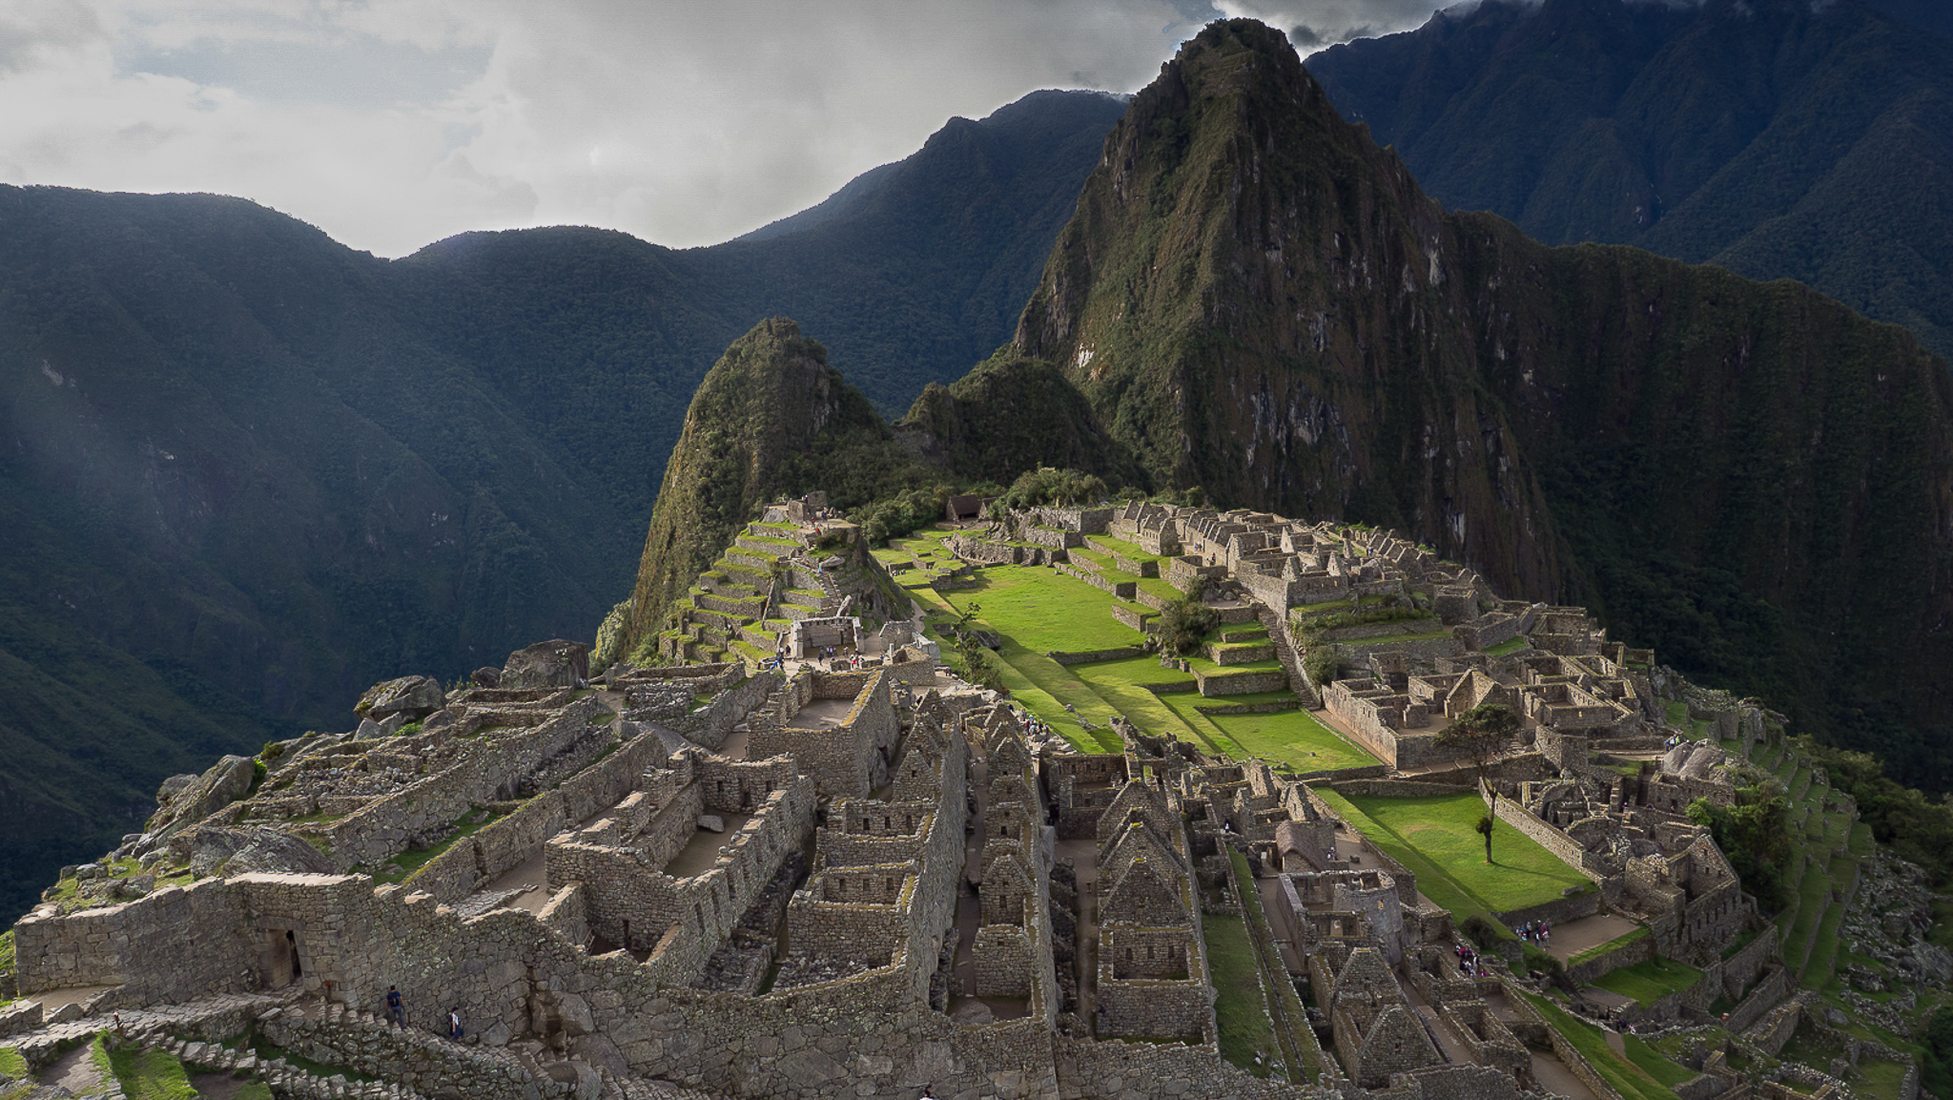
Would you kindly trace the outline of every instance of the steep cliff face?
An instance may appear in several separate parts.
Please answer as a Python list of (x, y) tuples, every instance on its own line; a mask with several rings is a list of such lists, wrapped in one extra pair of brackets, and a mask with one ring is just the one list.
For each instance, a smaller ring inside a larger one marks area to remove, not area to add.
[(1208, 27), (1140, 94), (1112, 136), (1020, 322), (1013, 351), (1062, 365), (1108, 432), (1142, 461), (1158, 485), (1203, 485), (1217, 502), (1399, 525), (1476, 564), (1509, 591), (1594, 602), (1623, 637), (1658, 646), (1693, 670), (1785, 701), (1803, 722), (1892, 755), (1915, 781), (1948, 785), (1953, 709), (1932, 685), (1935, 668), (1953, 667), (1953, 452), (1947, 372), (1905, 331), (1868, 321), (1795, 283), (1759, 284), (1620, 247), (1545, 248), (1488, 215), (1448, 215), (1420, 192), (1399, 160), (1338, 118), (1279, 33), (1238, 20)]
[(1017, 350), (1062, 364), (1113, 435), (1135, 451), (1159, 484), (1204, 486), (1213, 499), (1307, 515), (1353, 515), (1440, 535), (1445, 549), (1500, 563), (1501, 580), (1535, 590), (1553, 589), (1563, 576), (1561, 549), (1523, 449), (1497, 402), (1473, 383), (1474, 336), (1462, 308), (1453, 229), (1436, 204), (1421, 196), (1401, 164), (1340, 121), (1279, 34), (1252, 22), (1208, 27), (1137, 99), (1113, 135), (1019, 325)]
[(649, 528), (626, 620), (625, 653), (660, 626), (672, 600), (707, 566), (767, 500), (820, 488), (840, 506), (863, 502), (897, 483), (907, 470), (906, 456), (871, 403), (828, 365), (826, 351), (786, 318), (765, 319), (732, 344), (706, 375), (692, 401), (667, 467)]

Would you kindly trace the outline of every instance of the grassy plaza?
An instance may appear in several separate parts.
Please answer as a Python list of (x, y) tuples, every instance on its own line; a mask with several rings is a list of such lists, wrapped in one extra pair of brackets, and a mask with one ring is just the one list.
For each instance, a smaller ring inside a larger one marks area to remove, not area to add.
[[(1168, 734), (1234, 760), (1259, 759), (1306, 775), (1375, 766), (1376, 759), (1295, 704), (1288, 692), (1210, 698), (1199, 694), (1194, 675), (1162, 665), (1155, 654), (1119, 655), (1088, 663), (1062, 664), (1049, 654), (1098, 653), (1142, 645), (1145, 635), (1112, 616), (1121, 601), (1098, 587), (1049, 567), (996, 565), (970, 569), (968, 579), (949, 580), (956, 561), (943, 542), (948, 532), (929, 529), (874, 552), (924, 607), (932, 624), (963, 618), (1003, 639), (989, 661), (1015, 701), (1083, 751), (1118, 752), (1123, 746), (1109, 725), (1116, 714), (1149, 732)], [(1265, 644), (1267, 634), (1257, 623), (1242, 623), (1217, 628), (1213, 640), (1222, 647)], [(1264, 671), (1281, 667), (1273, 659), (1223, 667), (1197, 657), (1189, 662), (1204, 673)], [(1135, 546), (1094, 535), (1095, 544), (1130, 558), (1152, 557)], [(1258, 704), (1283, 708), (1260, 713), (1210, 713), (1216, 710)], [(1139, 578), (1148, 589), (1179, 595), (1163, 578)], [(1080, 557), (1112, 559), (1106, 549), (1077, 550)]]
[(1586, 877), (1502, 820), (1494, 825), (1492, 863), (1485, 863), (1483, 839), (1474, 827), (1484, 812), (1484, 803), (1476, 793), (1409, 797), (1349, 796), (1322, 789), (1321, 796), (1376, 845), (1417, 875), (1418, 890), (1462, 919), (1478, 914), (1499, 925), (1497, 915), (1556, 900), (1571, 890), (1594, 888)]

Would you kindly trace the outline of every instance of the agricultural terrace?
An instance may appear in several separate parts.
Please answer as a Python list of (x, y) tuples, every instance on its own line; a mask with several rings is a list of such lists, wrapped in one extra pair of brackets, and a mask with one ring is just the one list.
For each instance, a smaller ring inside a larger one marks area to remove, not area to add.
[[(1375, 758), (1331, 729), (1287, 691), (1211, 697), (1199, 694), (1197, 675), (1220, 678), (1281, 668), (1275, 660), (1220, 664), (1210, 658), (1229, 649), (1266, 644), (1267, 632), (1255, 622), (1218, 627), (1206, 640), (1210, 655), (1188, 658), (1189, 671), (1163, 666), (1154, 654), (1137, 652), (1145, 635), (1112, 615), (1120, 601), (1103, 589), (1049, 567), (1009, 565), (963, 566), (944, 543), (948, 531), (928, 530), (875, 551), (876, 556), (925, 608), (928, 625), (953, 666), (963, 661), (944, 637), (944, 628), (968, 616), (968, 624), (995, 635), (1002, 643), (985, 657), (991, 670), (1017, 703), (1084, 752), (1119, 752), (1123, 747), (1110, 722), (1119, 715), (1143, 730), (1169, 735), (1234, 760), (1261, 759), (1278, 768), (1309, 776), (1377, 765)], [(1142, 598), (1177, 599), (1183, 594), (1159, 577), (1143, 577), (1111, 566), (1114, 555), (1127, 561), (1159, 561), (1133, 545), (1094, 535), (1089, 547), (1070, 551), (1076, 565), (1109, 580), (1143, 581)], [(1087, 663), (1062, 663), (1050, 654), (1102, 653), (1130, 651)]]
[(1494, 823), (1492, 864), (1485, 863), (1483, 841), (1475, 826), (1486, 810), (1478, 793), (1406, 797), (1349, 795), (1322, 787), (1317, 793), (1374, 844), (1415, 874), (1420, 893), (1452, 912), (1460, 924), (1475, 914), (1502, 929), (1500, 914), (1554, 901), (1573, 891), (1594, 889), (1590, 880), (1503, 820)]

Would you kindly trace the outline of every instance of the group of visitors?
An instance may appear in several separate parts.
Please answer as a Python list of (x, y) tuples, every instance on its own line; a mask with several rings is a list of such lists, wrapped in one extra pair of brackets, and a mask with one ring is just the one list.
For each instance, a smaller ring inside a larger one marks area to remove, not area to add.
[[(386, 1016), (391, 1025), (405, 1028), (404, 999), (396, 986), (390, 986), (385, 998)], [(448, 1035), (451, 1041), (459, 1042), (463, 1037), (464, 1031), (458, 1008), (450, 1010), (447, 1015)]]
[(1468, 977), (1479, 977), (1481, 964), (1475, 951), (1461, 940), (1456, 946), (1456, 952), (1461, 971)]
[(1522, 940), (1535, 945), (1543, 945), (1550, 941), (1551, 933), (1550, 922), (1543, 920), (1529, 920), (1514, 930)]

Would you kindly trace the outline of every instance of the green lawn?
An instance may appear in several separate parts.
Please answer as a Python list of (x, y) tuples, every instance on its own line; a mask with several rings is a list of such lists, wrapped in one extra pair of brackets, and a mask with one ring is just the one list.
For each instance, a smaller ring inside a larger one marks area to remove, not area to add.
[(1702, 971), (1679, 961), (1660, 958), (1655, 958), (1637, 964), (1612, 971), (1593, 983), (1599, 987), (1632, 998), (1645, 1007), (1665, 996), (1692, 988), (1702, 978)]
[(114, 1076), (127, 1100), (195, 1100), (198, 1096), (181, 1061), (170, 1052), (154, 1049), (116, 1049), (109, 1052), (108, 1059)]
[(1650, 931), (1645, 925), (1604, 943), (1590, 947), (1574, 954), (1569, 961), (1574, 964), (1582, 963), (1603, 956), (1650, 935)]
[(1373, 766), (1378, 763), (1375, 757), (1326, 726), (1311, 713), (1299, 708), (1262, 714), (1202, 714), (1198, 708), (1213, 701), (1197, 695), (1168, 697), (1163, 701), (1187, 723), (1208, 733), (1232, 759), (1258, 758), (1277, 766), (1287, 766), (1302, 772), (1343, 770)]
[[(1215, 1009), (1221, 1055), (1230, 1063), (1264, 1077), (1281, 1056), (1266, 1005), (1253, 948), (1241, 917), (1231, 913), (1206, 915), (1202, 918), (1210, 980), (1216, 993)], [(1254, 1064), (1257, 1052), (1262, 1058), (1261, 1067)]]
[(1340, 809), (1347, 807), (1358, 816), (1351, 823), (1416, 874), (1420, 892), (1453, 912), (1508, 912), (1559, 899), (1570, 889), (1593, 889), (1590, 880), (1502, 820), (1494, 824), (1492, 864), (1484, 861), (1483, 839), (1474, 828), (1485, 809), (1476, 793), (1401, 798), (1362, 795), (1348, 798), (1324, 789), (1321, 794)]
[(1111, 595), (1063, 573), (1043, 567), (998, 565), (977, 570), (975, 585), (942, 594), (960, 612), (978, 604), (978, 619), (1036, 653), (1095, 651), (1139, 644), (1144, 636), (1111, 617)]
[(22, 1080), (28, 1075), (28, 1067), (24, 1057), (15, 1048), (8, 1046), (0, 1046), (0, 1079)]

